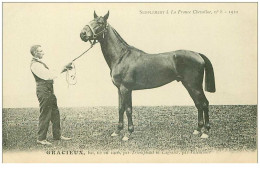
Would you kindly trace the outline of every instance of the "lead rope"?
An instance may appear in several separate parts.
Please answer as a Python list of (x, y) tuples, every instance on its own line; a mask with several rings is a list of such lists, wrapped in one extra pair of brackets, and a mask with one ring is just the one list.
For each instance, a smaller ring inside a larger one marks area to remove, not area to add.
[(71, 85), (75, 85), (77, 83), (76, 72), (76, 68), (74, 63), (72, 61), (72, 69), (71, 70), (67, 70), (66, 75), (66, 81), (68, 85), (68, 87)]
[(66, 81), (68, 85), (68, 87), (71, 85), (75, 85), (77, 83), (76, 72), (76, 68), (74, 62), (75, 61), (89, 51), (97, 42), (95, 41), (92, 43), (90, 40), (91, 45), (90, 48), (89, 48), (80, 55), (72, 60), (71, 62), (72, 64), (72, 69), (70, 70), (67, 69), (66, 74)]

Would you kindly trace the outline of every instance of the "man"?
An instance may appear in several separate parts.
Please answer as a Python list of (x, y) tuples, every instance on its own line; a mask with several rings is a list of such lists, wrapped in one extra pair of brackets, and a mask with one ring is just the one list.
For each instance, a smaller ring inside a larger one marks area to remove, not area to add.
[(35, 45), (31, 47), (30, 51), (33, 57), (31, 64), (31, 71), (35, 79), (36, 83), (36, 92), (37, 96), (40, 106), (40, 112), (38, 130), (38, 136), (37, 143), (44, 145), (51, 145), (51, 143), (46, 140), (47, 134), (48, 129), (50, 121), (52, 122), (52, 131), (54, 140), (69, 140), (72, 138), (67, 138), (61, 135), (60, 119), (60, 115), (59, 110), (57, 104), (57, 100), (53, 90), (53, 79), (57, 78), (59, 74), (67, 71), (68, 70), (72, 69), (71, 63), (63, 67), (60, 72), (55, 72), (50, 70), (47, 66), (42, 60), (44, 53), (40, 45)]

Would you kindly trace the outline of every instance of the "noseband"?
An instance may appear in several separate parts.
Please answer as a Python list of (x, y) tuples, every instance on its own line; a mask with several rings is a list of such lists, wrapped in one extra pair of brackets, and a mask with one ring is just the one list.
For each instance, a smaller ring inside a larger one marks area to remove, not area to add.
[(93, 35), (92, 36), (93, 40), (98, 40), (96, 39), (100, 34), (104, 34), (102, 35), (103, 39), (107, 30), (108, 24), (108, 23), (107, 23), (104, 29), (101, 31), (97, 33), (96, 34), (93, 28), (90, 24), (87, 24), (87, 25), (90, 29), (91, 30)]

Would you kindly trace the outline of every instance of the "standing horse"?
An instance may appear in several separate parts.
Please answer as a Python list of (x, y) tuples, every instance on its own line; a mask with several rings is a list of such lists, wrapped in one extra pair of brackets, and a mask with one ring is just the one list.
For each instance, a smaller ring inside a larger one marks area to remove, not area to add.
[(205, 90), (209, 92), (215, 92), (215, 81), (213, 68), (211, 62), (205, 55), (187, 50), (179, 50), (165, 53), (153, 54), (149, 54), (127, 44), (121, 37), (114, 28), (107, 23), (109, 12), (103, 17), (98, 15), (94, 12), (94, 19), (87, 24), (82, 30), (80, 34), (81, 39), (86, 42), (99, 41), (101, 46), (102, 52), (107, 63), (110, 69), (110, 74), (114, 85), (118, 88), (119, 106), (119, 123), (116, 131), (110, 136), (117, 136), (123, 128), (123, 121), (124, 113), (125, 111), (128, 119), (128, 131), (123, 138), (124, 141), (128, 140), (134, 129), (132, 118), (132, 91), (135, 90), (149, 89), (159, 87), (169, 83), (175, 80), (181, 81), (193, 100), (198, 111), (198, 126), (192, 134), (200, 134), (202, 138), (207, 138), (210, 127), (209, 122), (209, 103), (204, 93), (202, 86), (205, 69)]

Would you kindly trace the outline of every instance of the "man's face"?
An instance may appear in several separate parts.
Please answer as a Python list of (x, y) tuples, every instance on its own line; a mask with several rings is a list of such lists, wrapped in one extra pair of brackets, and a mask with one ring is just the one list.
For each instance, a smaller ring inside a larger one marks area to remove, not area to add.
[(35, 53), (35, 57), (38, 57), (36, 58), (42, 59), (44, 54), (44, 52), (41, 47), (38, 47)]

